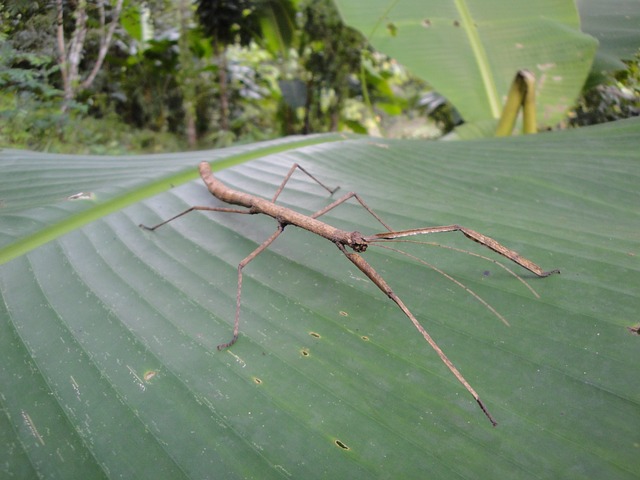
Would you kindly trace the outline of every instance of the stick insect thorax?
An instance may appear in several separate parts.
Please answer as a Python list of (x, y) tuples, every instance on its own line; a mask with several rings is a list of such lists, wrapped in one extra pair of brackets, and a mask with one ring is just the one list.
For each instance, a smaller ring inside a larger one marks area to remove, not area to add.
[(199, 166), (200, 175), (211, 194), (223, 202), (246, 207), (250, 214), (264, 214), (273, 217), (281, 226), (294, 225), (319, 235), (337, 244), (349, 247), (357, 252), (363, 252), (367, 249), (368, 243), (360, 233), (356, 231), (350, 232), (336, 228), (317, 219), (276, 204), (268, 200), (243, 192), (238, 191), (230, 188), (213, 176), (209, 163), (202, 161)]

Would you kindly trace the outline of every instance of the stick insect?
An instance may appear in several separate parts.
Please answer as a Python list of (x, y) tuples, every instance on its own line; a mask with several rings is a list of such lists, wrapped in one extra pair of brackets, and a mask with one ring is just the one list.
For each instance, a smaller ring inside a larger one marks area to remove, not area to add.
[[(544, 271), (541, 267), (491, 238), (468, 228), (458, 225), (436, 226), (397, 231), (393, 231), (363, 200), (356, 192), (350, 192), (309, 216), (274, 203), (297, 168), (307, 175), (331, 194), (335, 193), (339, 187), (331, 189), (298, 164), (293, 164), (270, 201), (266, 199), (232, 189), (213, 176), (209, 163), (202, 161), (199, 166), (200, 175), (211, 194), (223, 202), (244, 207), (244, 209), (206, 206), (194, 206), (157, 225), (150, 227), (140, 224), (143, 228), (152, 231), (192, 211), (205, 211), (247, 214), (265, 214), (275, 219), (278, 225), (276, 231), (252, 252), (240, 262), (237, 268), (238, 278), (233, 336), (229, 342), (218, 345), (218, 351), (230, 347), (238, 340), (239, 328), (243, 269), (281, 235), (287, 225), (293, 225), (325, 238), (335, 244), (340, 251), (385, 294), (401, 309), (457, 379), (473, 397), (493, 426), (498, 425), (477, 393), (398, 296), (381, 276), (360, 254), (366, 251), (370, 244), (386, 242), (419, 235), (448, 232), (460, 232), (468, 238), (503, 256), (540, 277), (546, 277), (554, 273), (559, 273), (559, 270)], [(387, 231), (371, 235), (364, 235), (357, 231), (345, 231), (318, 220), (318, 218), (351, 198), (355, 198), (365, 210), (371, 214)]]

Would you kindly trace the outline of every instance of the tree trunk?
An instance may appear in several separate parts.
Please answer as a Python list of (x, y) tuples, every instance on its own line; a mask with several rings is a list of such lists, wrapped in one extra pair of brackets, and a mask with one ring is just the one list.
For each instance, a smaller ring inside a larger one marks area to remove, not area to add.
[(185, 131), (189, 147), (193, 149), (197, 143), (196, 120), (196, 93), (194, 85), (194, 80), (197, 74), (195, 71), (193, 58), (189, 47), (188, 32), (188, 23), (191, 16), (191, 0), (181, 0), (179, 9), (180, 21), (179, 54), (180, 68), (177, 75), (177, 79), (181, 90), (183, 107), (185, 114)]
[(307, 90), (307, 94), (304, 109), (304, 121), (303, 125), (302, 134), (306, 135), (311, 132), (311, 112), (313, 105), (314, 90), (314, 86), (313, 77), (306, 83)]
[(226, 48), (220, 48), (218, 41), (214, 39), (213, 48), (214, 46), (214, 53), (218, 61), (219, 92), (220, 98), (220, 121), (221, 129), (225, 131), (229, 131), (229, 110), (228, 87), (226, 52)]
[(70, 105), (80, 90), (90, 88), (102, 65), (112, 41), (113, 34), (118, 23), (120, 14), (123, 4), (123, 0), (118, 0), (113, 11), (110, 25), (106, 29), (106, 18), (103, 1), (99, 2), (100, 20), (100, 46), (97, 58), (91, 71), (84, 81), (80, 80), (79, 66), (83, 56), (84, 44), (88, 30), (87, 24), (88, 16), (86, 10), (87, 4), (86, 0), (78, 0), (74, 13), (75, 21), (74, 31), (67, 46), (65, 41), (63, 0), (56, 0), (57, 20), (57, 39), (58, 61), (63, 84), (64, 96), (62, 111), (67, 112)]

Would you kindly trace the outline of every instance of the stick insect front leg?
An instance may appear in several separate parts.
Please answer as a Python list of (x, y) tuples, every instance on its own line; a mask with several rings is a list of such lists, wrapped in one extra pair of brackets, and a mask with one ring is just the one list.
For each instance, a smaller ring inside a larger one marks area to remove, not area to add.
[(403, 311), (423, 337), (436, 352), (440, 358), (458, 380), (473, 397), (481, 409), (494, 427), (497, 423), (489, 412), (477, 393), (446, 355), (403, 302), (385, 281), (362, 256), (354, 252), (348, 252), (341, 244), (337, 244), (339, 248), (348, 259), (360, 270)]
[[(480, 398), (478, 394), (456, 367), (396, 293), (392, 289), (383, 278), (362, 256), (355, 252), (348, 251), (342, 243), (335, 242), (340, 251), (384, 293), (395, 303), (410, 320), (415, 327), (457, 379), (473, 397), (482, 411), (494, 427), (497, 423), (488, 410)], [(354, 192), (350, 192), (323, 209), (315, 213), (312, 217), (316, 218), (343, 203), (353, 197), (373, 216), (383, 225), (389, 230), (388, 236), (392, 236), (394, 233), (390, 227)]]
[[(468, 238), (496, 252), (541, 277), (545, 277), (553, 273), (559, 273), (560, 270), (544, 271), (539, 266), (493, 239), (468, 228), (457, 225), (430, 227), (394, 232), (355, 192), (351, 192), (312, 215), (313, 218), (317, 218), (353, 197), (389, 231), (369, 236), (363, 237), (365, 244), (372, 244), (376, 242), (391, 241), (414, 235), (459, 231)], [(341, 242), (334, 242), (343, 254), (401, 309), (457, 379), (473, 397), (493, 426), (498, 425), (478, 395), (478, 394), (425, 329), (400, 298), (377, 271), (358, 253), (347, 250)], [(468, 291), (477, 298), (486, 306), (496, 313), (491, 307), (474, 292), (463, 286)], [(499, 313), (498, 318), (504, 318)]]
[(387, 241), (417, 235), (436, 233), (454, 232), (458, 231), (464, 234), (468, 238), (501, 255), (535, 274), (539, 277), (546, 277), (555, 273), (561, 272), (557, 269), (546, 271), (533, 262), (523, 257), (515, 251), (508, 248), (491, 238), (468, 228), (458, 225), (450, 225), (446, 226), (440, 226), (428, 227), (392, 232), (386, 232), (364, 237), (365, 242), (373, 243), (377, 241)]

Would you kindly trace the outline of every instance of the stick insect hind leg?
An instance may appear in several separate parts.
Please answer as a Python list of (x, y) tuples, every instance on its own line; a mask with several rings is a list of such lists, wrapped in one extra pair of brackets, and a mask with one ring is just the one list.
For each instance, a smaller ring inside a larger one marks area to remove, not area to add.
[[(268, 247), (284, 230), (284, 226), (280, 225), (276, 231), (256, 249), (241, 261), (238, 265), (238, 280), (236, 298), (236, 311), (234, 321), (233, 335), (230, 341), (218, 345), (216, 349), (221, 350), (230, 347), (237, 341), (239, 333), (239, 320), (241, 300), (242, 278), (242, 269), (260, 253)], [(158, 228), (189, 213), (196, 211), (202, 211), (246, 214), (252, 214), (251, 210), (246, 210), (222, 207), (197, 206), (193, 206), (174, 216), (158, 224), (151, 227), (141, 224), (139, 226), (144, 229), (150, 231), (154, 231)]]
[[(238, 274), (236, 298), (236, 310), (234, 320), (233, 334), (230, 341), (218, 345), (217, 349), (222, 350), (230, 347), (236, 343), (239, 335), (239, 325), (241, 305), (241, 297), (244, 267), (270, 246), (282, 233), (286, 225), (284, 222), (279, 222), (278, 227), (275, 232), (246, 257), (238, 264), (237, 270)], [(243, 214), (256, 214), (250, 208), (242, 209), (223, 207), (197, 206), (193, 206), (158, 224), (151, 227), (141, 224), (139, 226), (144, 229), (150, 231), (154, 231), (160, 227), (189, 213), (196, 211), (202, 211)], [(282, 192), (295, 170), (299, 169), (331, 194), (338, 190), (339, 186), (332, 189), (326, 185), (297, 163), (294, 163), (291, 167), (273, 196), (270, 202), (274, 203)], [(344, 201), (351, 196), (344, 196), (338, 203), (334, 202), (334, 206)], [(360, 200), (364, 207), (368, 210), (370, 209)], [(381, 222), (389, 231), (390, 229), (382, 221)], [(324, 212), (321, 210), (318, 214), (319, 216)], [(373, 216), (377, 216), (372, 212)]]

